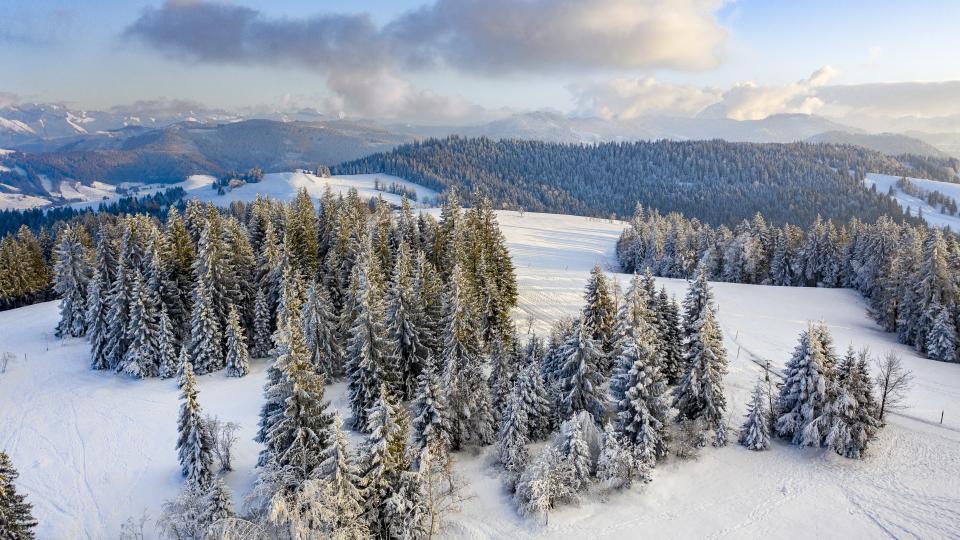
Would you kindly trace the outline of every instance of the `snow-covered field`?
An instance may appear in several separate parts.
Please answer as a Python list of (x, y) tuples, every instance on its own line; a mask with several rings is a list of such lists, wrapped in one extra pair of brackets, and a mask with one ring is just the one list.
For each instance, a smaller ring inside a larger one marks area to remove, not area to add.
[[(882, 332), (867, 318), (863, 301), (851, 291), (784, 288), (719, 283), (714, 286), (732, 369), (727, 379), (731, 426), (739, 426), (747, 395), (767, 358), (776, 368), (784, 363), (807, 320), (823, 320), (830, 326), (839, 347), (868, 345), (877, 354), (894, 347), (917, 378), (909, 397), (910, 408), (893, 417), (863, 461), (850, 461), (826, 451), (798, 448), (777, 442), (770, 452), (754, 453), (733, 445), (722, 449), (706, 448), (697, 462), (668, 461), (656, 469), (653, 483), (602, 500), (591, 494), (579, 505), (554, 511), (547, 526), (518, 517), (486, 449), (478, 455), (459, 454), (457, 467), (473, 496), (450, 521), (444, 535), (453, 538), (535, 538), (739, 537), (956, 538), (960, 530), (960, 366), (923, 360)], [(88, 369), (87, 343), (80, 339), (53, 339), (57, 305), (52, 302), (0, 313), (0, 351), (13, 351), (17, 357), (0, 377), (0, 447), (7, 449), (21, 474), (20, 485), (35, 506), (40, 538), (115, 538), (124, 519), (146, 511), (155, 519), (162, 501), (174, 495), (181, 485), (175, 451), (177, 391), (174, 381), (135, 381)], [(500, 211), (499, 219), (515, 261), (521, 293), (516, 319), (525, 332), (527, 317), (533, 317), (533, 328), (542, 334), (558, 316), (578, 310), (589, 269), (597, 262), (614, 269), (613, 247), (624, 224), (578, 217)], [(266, 365), (256, 362), (250, 375), (238, 380), (216, 374), (200, 377), (200, 401), (205, 410), (242, 425), (229, 482), (238, 504), (250, 485), (258, 446), (253, 441)], [(328, 387), (327, 396), (339, 410), (347, 411), (343, 383)], [(686, 289), (682, 280), (657, 280), (678, 296)], [(938, 423), (941, 410), (947, 411), (943, 426)]]
[[(936, 208), (930, 205), (924, 200), (910, 195), (897, 188), (896, 184), (900, 177), (873, 173), (868, 173), (864, 181), (867, 188), (875, 185), (878, 192), (886, 194), (892, 186), (894, 193), (894, 198), (900, 207), (905, 210), (910, 209), (912, 215), (917, 216), (922, 209), (924, 220), (931, 225), (942, 227), (949, 227), (955, 231), (960, 230), (960, 216), (953, 216), (942, 213)], [(953, 198), (960, 202), (960, 184), (917, 178), (908, 178), (915, 186), (928, 191), (936, 191)]]
[[(383, 174), (368, 174), (321, 177), (302, 172), (266, 173), (261, 182), (242, 185), (221, 195), (212, 186), (215, 177), (207, 175), (194, 175), (182, 182), (171, 184), (154, 184), (130, 183), (124, 184), (134, 189), (137, 196), (146, 196), (179, 186), (187, 192), (187, 198), (194, 198), (224, 206), (234, 201), (252, 202), (258, 194), (283, 199), (290, 199), (303, 186), (314, 199), (320, 197), (328, 185), (334, 194), (340, 193), (345, 194), (351, 188), (356, 188), (363, 199), (379, 195), (389, 202), (399, 204), (401, 196), (374, 189), (377, 180), (384, 186), (396, 183), (416, 192), (419, 203), (435, 201), (438, 192), (394, 176)], [(90, 187), (77, 182), (62, 181), (57, 190), (49, 181), (45, 181), (44, 186), (55, 197), (70, 201), (69, 205), (77, 209), (95, 208), (104, 202), (109, 203), (131, 194), (121, 195), (116, 193), (116, 186), (95, 182)], [(53, 202), (51, 198), (5, 193), (0, 193), (0, 209), (22, 209), (48, 206)]]

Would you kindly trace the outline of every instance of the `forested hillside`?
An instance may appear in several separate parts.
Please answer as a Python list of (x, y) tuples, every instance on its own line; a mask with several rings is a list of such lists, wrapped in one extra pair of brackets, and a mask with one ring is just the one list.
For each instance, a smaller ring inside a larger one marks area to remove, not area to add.
[(760, 144), (713, 141), (606, 143), (597, 145), (559, 144), (529, 141), (450, 137), (408, 144), (335, 167), (335, 174), (380, 172), (400, 176), (440, 191), (452, 187), (462, 191), (478, 189), (492, 197), (498, 205), (536, 211), (588, 215), (630, 216), (637, 203), (666, 212), (677, 211), (713, 224), (734, 224), (761, 211), (774, 223), (812, 224), (817, 216), (845, 220), (855, 217), (871, 222), (885, 214), (901, 220), (904, 214), (890, 198), (863, 188), (862, 179), (866, 171), (902, 175), (911, 171), (903, 161), (856, 147), (821, 144)]

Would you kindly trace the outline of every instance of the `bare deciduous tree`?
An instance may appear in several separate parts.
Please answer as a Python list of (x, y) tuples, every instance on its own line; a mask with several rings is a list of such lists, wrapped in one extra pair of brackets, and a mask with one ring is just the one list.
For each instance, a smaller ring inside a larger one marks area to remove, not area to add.
[(913, 378), (912, 373), (903, 367), (901, 358), (895, 351), (889, 351), (885, 356), (877, 360), (877, 372), (876, 381), (880, 394), (879, 420), (883, 422), (884, 416), (887, 411), (903, 408), (903, 403)]
[(221, 421), (218, 417), (207, 415), (204, 422), (214, 442), (213, 451), (221, 466), (220, 471), (231, 471), (231, 449), (238, 439), (237, 432), (240, 426), (234, 422), (227, 422)]

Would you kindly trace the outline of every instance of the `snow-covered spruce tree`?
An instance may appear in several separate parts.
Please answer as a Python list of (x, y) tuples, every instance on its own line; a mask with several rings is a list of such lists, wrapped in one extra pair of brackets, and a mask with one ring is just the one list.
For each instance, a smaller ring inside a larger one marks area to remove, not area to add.
[[(339, 414), (335, 413), (332, 431), (332, 443), (325, 453), (324, 458), (317, 471), (320, 480), (309, 480), (308, 482), (322, 482), (326, 503), (332, 517), (331, 532), (353, 528), (363, 521), (364, 495), (361, 490), (362, 480), (353, 461), (343, 429), (343, 422)], [(362, 527), (367, 528), (365, 522)]]
[(383, 513), (384, 527), (390, 538), (401, 540), (417, 540), (429, 537), (431, 517), (428, 502), (427, 488), (420, 473), (415, 471), (401, 471), (398, 476), (397, 485), (390, 497), (384, 502)]
[(255, 294), (254, 309), (254, 329), (250, 353), (253, 358), (263, 358), (268, 356), (272, 348), (272, 344), (271, 337), (273, 332), (272, 317), (272, 313), (268, 304), (267, 297), (263, 289), (258, 288)]
[(580, 415), (575, 415), (561, 425), (560, 434), (562, 441), (560, 452), (573, 471), (573, 490), (585, 492), (594, 474), (594, 465), (588, 444), (584, 437), (583, 428)]
[(398, 487), (401, 472), (410, 469), (411, 462), (407, 446), (408, 432), (408, 421), (405, 410), (390, 397), (387, 385), (382, 385), (377, 400), (367, 413), (369, 425), (371, 432), (361, 449), (361, 474), (365, 496), (364, 511), (371, 529), (376, 534), (383, 534), (387, 525), (384, 503), (392, 496)]
[(174, 206), (168, 210), (165, 235), (162, 244), (162, 255), (164, 271), (164, 300), (175, 336), (180, 340), (189, 334), (188, 322), (190, 317), (193, 276), (192, 267), (195, 256), (194, 243), (178, 210)]
[(88, 336), (91, 346), (92, 369), (107, 369), (110, 365), (107, 347), (110, 328), (109, 319), (110, 309), (110, 295), (117, 268), (117, 257), (111, 231), (106, 225), (102, 225), (99, 230), (96, 247), (93, 275), (88, 285), (86, 324), (88, 331)]
[[(635, 349), (638, 340), (653, 346), (657, 352), (660, 348), (658, 320), (655, 301), (649, 296), (643, 280), (637, 273), (632, 278), (617, 317), (616, 345), (612, 359), (613, 367), (607, 389), (614, 407), (624, 398), (626, 377), (635, 360), (632, 356), (624, 361), (624, 354), (628, 348)], [(660, 359), (660, 355), (656, 354), (654, 359)]]
[(603, 355), (591, 336), (591, 329), (581, 320), (576, 325), (574, 331), (565, 342), (561, 353), (562, 365), (558, 374), (558, 381), (560, 393), (559, 416), (563, 421), (582, 411), (588, 411), (598, 423), (602, 421), (606, 408), (603, 397), (602, 380), (600, 365)]
[(120, 363), (126, 353), (129, 343), (127, 336), (127, 330), (129, 326), (129, 311), (132, 294), (132, 286), (135, 275), (139, 270), (136, 241), (133, 230), (132, 218), (127, 217), (121, 224), (122, 235), (115, 276), (112, 282), (107, 301), (109, 308), (107, 319), (106, 341), (104, 345), (105, 366), (110, 369), (115, 369)]
[(17, 492), (15, 483), (18, 474), (6, 452), (0, 451), (0, 538), (12, 540), (25, 540), (34, 538), (33, 528), (38, 524), (32, 515), (32, 505), (27, 502), (25, 496)]
[(657, 352), (650, 343), (638, 342), (631, 335), (625, 339), (618, 365), (631, 365), (623, 380), (624, 391), (622, 397), (616, 405), (617, 415), (617, 432), (625, 442), (632, 445), (637, 460), (652, 467), (658, 458), (664, 457), (667, 453), (665, 426), (668, 412), (668, 406), (665, 398), (666, 386), (658, 367)]
[(798, 344), (786, 366), (785, 377), (778, 400), (779, 415), (775, 423), (775, 431), (781, 437), (790, 438), (794, 444), (809, 446), (820, 446), (822, 439), (819, 429), (814, 430), (806, 429), (822, 415), (828, 399), (827, 390), (830, 383), (826, 375), (825, 358), (820, 340), (820, 333), (810, 323), (807, 329), (801, 333)]
[(424, 250), (417, 253), (413, 282), (414, 296), (422, 305), (423, 320), (419, 328), (420, 332), (419, 341), (428, 351), (432, 352), (435, 358), (442, 358), (443, 332), (443, 286), (436, 268), (428, 259)]
[(200, 406), (197, 400), (198, 390), (191, 363), (187, 361), (184, 366), (184, 380), (181, 390), (180, 398), (181, 402), (178, 423), (178, 435), (177, 450), (182, 473), (189, 484), (204, 487), (208, 486), (213, 477), (211, 466), (213, 460), (212, 451), (213, 440), (204, 423)]
[(851, 348), (839, 367), (835, 383), (837, 387), (827, 408), (827, 414), (830, 419), (830, 425), (825, 440), (826, 445), (833, 449), (840, 455), (855, 459), (861, 458), (869, 442), (875, 435), (880, 426), (877, 416), (877, 405), (873, 395), (872, 384), (867, 367), (867, 350), (855, 355)]
[(518, 381), (509, 397), (503, 413), (498, 436), (498, 459), (507, 471), (515, 475), (519, 475), (527, 465), (529, 458), (527, 451), (528, 435), (529, 430), (526, 409), (523, 402), (522, 386)]
[(159, 374), (160, 362), (158, 317), (156, 312), (157, 304), (148, 292), (141, 274), (135, 273), (131, 289), (127, 337), (129, 345), (122, 359), (117, 365), (116, 370), (136, 378), (153, 377)]
[(394, 381), (390, 376), (390, 369), (393, 365), (393, 357), (390, 350), (383, 319), (383, 309), (378, 293), (368, 280), (369, 239), (357, 262), (355, 263), (351, 280), (355, 286), (355, 298), (352, 303), (354, 312), (352, 319), (351, 332), (346, 352), (346, 359), (349, 397), (353, 418), (353, 427), (359, 431), (368, 432), (371, 428), (367, 420), (367, 413), (380, 397), (380, 388), (384, 383), (392, 387)]
[(255, 256), (245, 227), (236, 217), (230, 216), (225, 221), (224, 233), (225, 247), (222, 267), (226, 284), (225, 291), (227, 296), (225, 328), (229, 320), (229, 310), (231, 306), (236, 306), (242, 327), (248, 336), (253, 330), (253, 311), (255, 296), (254, 284), (255, 268)]
[(544, 524), (548, 522), (549, 511), (564, 502), (573, 502), (578, 499), (573, 468), (554, 446), (548, 445), (526, 469), (518, 482), (515, 496), (522, 514), (533, 516), (543, 516)]
[(927, 356), (931, 359), (948, 362), (958, 362), (957, 347), (958, 342), (955, 322), (949, 308), (933, 303), (930, 310), (937, 313), (933, 318), (933, 325), (927, 333), (926, 344)]
[(750, 450), (759, 451), (768, 450), (770, 443), (770, 431), (768, 423), (769, 415), (766, 392), (763, 379), (757, 382), (748, 405), (747, 415), (739, 434), (739, 443)]
[(713, 307), (706, 303), (702, 319), (694, 327), (698, 330), (688, 338), (684, 371), (674, 393), (673, 407), (678, 409), (678, 419), (702, 420), (706, 426), (720, 431), (726, 404), (723, 388), (723, 377), (727, 370), (726, 352), (723, 346), (721, 333), (715, 321)]
[(398, 379), (395, 391), (404, 400), (412, 399), (416, 388), (418, 375), (423, 368), (423, 362), (428, 350), (420, 341), (422, 331), (420, 327), (424, 322), (421, 300), (414, 295), (413, 279), (413, 262), (407, 243), (400, 242), (393, 271), (388, 287), (385, 301), (387, 310), (387, 327), (389, 338), (396, 350), (394, 354)]
[(87, 249), (84, 245), (81, 230), (68, 226), (60, 232), (60, 241), (55, 251), (55, 265), (54, 291), (61, 297), (60, 312), (61, 316), (56, 331), (57, 337), (67, 336), (80, 337), (86, 334), (87, 289), (92, 273), (92, 266)]
[(311, 361), (317, 370), (324, 374), (329, 381), (343, 374), (343, 356), (337, 336), (337, 321), (333, 313), (329, 295), (325, 287), (321, 284), (315, 281), (308, 290), (306, 301), (303, 306), (302, 316), (307, 347), (310, 352)]
[(168, 379), (173, 377), (177, 374), (178, 368), (178, 354), (176, 348), (176, 339), (173, 324), (170, 319), (165, 308), (161, 306), (157, 336), (158, 360), (159, 365), (158, 374), (161, 378)]
[(683, 367), (682, 338), (680, 323), (679, 308), (675, 300), (669, 297), (665, 288), (661, 288), (658, 296), (657, 303), (661, 324), (660, 332), (662, 373), (666, 378), (668, 384), (675, 384), (679, 379)]
[(528, 421), (528, 436), (531, 441), (538, 441), (547, 439), (556, 425), (553, 403), (541, 378), (540, 367), (538, 363), (531, 363), (524, 371), (519, 374), (517, 383), (519, 392)]
[(291, 313), (290, 317), (282, 324), (285, 344), (277, 348), (284, 352), (275, 363), (281, 367), (280, 380), (271, 390), (271, 399), (279, 399), (280, 407), (272, 411), (265, 425), (264, 448), (261, 453), (261, 462), (270, 462), (279, 470), (290, 468), (294, 477), (285, 488), (289, 492), (309, 477), (319, 464), (323, 451), (330, 446), (330, 426), (333, 420), (324, 396), (325, 379), (310, 362), (298, 318)]
[(585, 289), (585, 305), (582, 316), (583, 324), (589, 329), (588, 334), (595, 344), (600, 353), (597, 365), (603, 374), (609, 374), (612, 368), (612, 356), (616, 338), (616, 326), (617, 308), (611, 285), (599, 264), (593, 268)]
[(232, 507), (231, 492), (222, 478), (219, 477), (212, 480), (209, 487), (206, 492), (206, 506), (203, 518), (203, 522), (208, 526), (220, 520), (230, 518), (235, 515)]
[(193, 307), (191, 318), (191, 330), (190, 339), (186, 346), (190, 357), (196, 365), (196, 372), (201, 375), (221, 369), (224, 363), (223, 354), (221, 347), (222, 331), (217, 318), (210, 291), (202, 282), (198, 281), (195, 286), (193, 298), (192, 297)]
[(645, 463), (637, 461), (632, 445), (625, 443), (622, 439), (614, 430), (612, 424), (608, 422), (604, 428), (603, 446), (598, 459), (596, 476), (603, 489), (608, 491), (630, 487), (634, 479), (638, 479), (642, 481), (650, 481), (649, 467)]
[(232, 377), (244, 377), (249, 371), (249, 366), (250, 358), (242, 325), (241, 326), (240, 316), (236, 306), (231, 305), (228, 321), (228, 325), (226, 333), (227, 346), (226, 361), (226, 375)]
[[(450, 446), (450, 438), (446, 398), (440, 384), (440, 377), (433, 364), (432, 356), (428, 354), (420, 374), (414, 405), (415, 416), (413, 422), (413, 442), (419, 456), (425, 451), (432, 451), (435, 459), (446, 460), (446, 454)], [(443, 455), (436, 455), (441, 451)]]
[[(690, 284), (683, 302), (684, 315), (682, 323), (683, 337), (685, 344), (688, 348), (695, 335), (699, 334), (707, 311), (711, 311), (715, 319), (716, 311), (712, 290), (708, 282), (705, 268), (701, 265), (698, 269), (696, 278)], [(684, 364), (689, 360), (689, 351), (685, 351)]]
[(474, 319), (465, 296), (467, 291), (463, 272), (457, 264), (453, 269), (445, 301), (444, 334), (445, 351), (442, 383), (448, 394), (448, 407), (452, 450), (457, 450), (472, 442), (482, 445), (492, 444), (495, 440), (495, 421), (487, 382), (484, 373)]
[[(491, 402), (498, 419), (502, 416), (517, 379), (517, 365), (515, 351), (506, 344), (498, 335), (488, 345), (489, 352), (488, 356), (491, 369), (489, 379)], [(520, 339), (515, 336), (515, 340)]]

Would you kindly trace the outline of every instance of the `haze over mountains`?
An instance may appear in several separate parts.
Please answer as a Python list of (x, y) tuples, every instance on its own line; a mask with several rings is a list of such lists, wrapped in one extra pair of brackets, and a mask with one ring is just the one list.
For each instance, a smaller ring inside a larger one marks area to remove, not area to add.
[(0, 108), (0, 148), (11, 150), (0, 157), (0, 192), (50, 197), (56, 203), (59, 183), (68, 180), (90, 185), (94, 182), (178, 182), (193, 174), (220, 175), (257, 167), (272, 172), (339, 164), (422, 138), (455, 135), (577, 143), (668, 139), (675, 140), (721, 139), (738, 142), (820, 142), (857, 145), (889, 155), (912, 154), (940, 158), (960, 155), (960, 136), (912, 131), (905, 133), (869, 133), (814, 114), (775, 114), (760, 120), (736, 120), (704, 113), (694, 117), (648, 116), (623, 120), (563, 114), (551, 111), (518, 113), (478, 125), (430, 125), (335, 118), (313, 110), (228, 112), (187, 103), (142, 102), (105, 111), (86, 111), (59, 104), (13, 104)]

